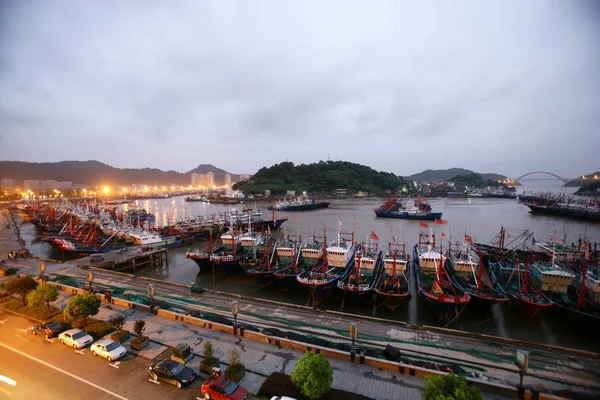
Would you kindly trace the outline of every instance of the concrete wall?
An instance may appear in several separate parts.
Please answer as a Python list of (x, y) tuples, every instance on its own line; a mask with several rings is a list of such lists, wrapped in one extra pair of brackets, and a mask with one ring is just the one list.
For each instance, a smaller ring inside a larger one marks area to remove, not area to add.
[[(312, 345), (283, 338), (269, 336), (257, 332), (243, 331), (237, 331), (237, 335), (244, 337), (244, 338), (303, 352), (311, 351), (326, 357), (350, 362), (352, 357), (349, 353), (333, 349)], [(433, 375), (445, 375), (447, 372), (431, 370), (378, 358), (365, 356), (361, 357), (357, 354), (354, 362), (364, 364), (374, 368), (396, 372), (421, 378)], [(234, 328), (230, 326), (162, 309), (157, 309), (156, 314), (161, 317), (194, 325), (202, 328), (234, 334)], [(484, 390), (508, 396), (516, 396), (516, 389), (509, 386), (494, 384), (471, 379), (467, 380)], [(145, 305), (113, 297), (109, 303), (128, 308), (133, 308), (150, 313), (150, 307)], [(46, 282), (54, 285), (60, 290), (76, 294), (88, 293), (81, 289), (50, 282)], [(560, 398), (540, 393), (538, 399), (547, 400), (555, 400)], [(526, 392), (525, 399), (531, 399), (532, 393)], [(105, 303), (104, 295), (96, 294)]]

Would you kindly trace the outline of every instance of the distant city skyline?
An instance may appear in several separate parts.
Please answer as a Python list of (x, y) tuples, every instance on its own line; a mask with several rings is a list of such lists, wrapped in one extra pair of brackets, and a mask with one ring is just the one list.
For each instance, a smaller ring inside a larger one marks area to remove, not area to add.
[(479, 172), (493, 172), (513, 177), (537, 170), (573, 177), (598, 170), (600, 111), (600, 0), (410, 1), (380, 1), (371, 4), (350, 0), (286, 2), (77, 2), (39, 0), (35, 2), (0, 1), (0, 160), (37, 162), (71, 160), (97, 160), (118, 168), (155, 168), (185, 172), (202, 163), (215, 165), (233, 174), (249, 174), (286, 160), (299, 164), (331, 159), (353, 162), (406, 177), (426, 169), (466, 168)]

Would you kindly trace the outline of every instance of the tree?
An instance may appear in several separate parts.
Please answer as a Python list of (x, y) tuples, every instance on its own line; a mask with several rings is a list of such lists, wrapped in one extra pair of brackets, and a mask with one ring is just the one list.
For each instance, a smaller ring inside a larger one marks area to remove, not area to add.
[(312, 399), (318, 399), (330, 391), (333, 380), (333, 374), (328, 360), (321, 354), (317, 354), (307, 351), (298, 361), (291, 376), (291, 381), (300, 389), (302, 394)]
[(24, 307), (26, 304), (26, 297), (28, 293), (36, 288), (37, 284), (34, 279), (30, 276), (23, 276), (10, 281), (6, 287), (7, 291), (12, 294), (18, 294), (21, 296)]
[(133, 329), (136, 334), (137, 334), (138, 338), (141, 338), (146, 328), (146, 325), (145, 320), (136, 320), (134, 323), (134, 327)]
[(101, 305), (101, 301), (98, 297), (93, 294), (86, 294), (84, 295), (76, 295), (71, 298), (67, 303), (65, 310), (64, 310), (66, 314), (73, 318), (83, 317), (84, 326), (88, 325), (86, 320), (87, 316), (92, 316), (97, 314)]
[(27, 299), (30, 304), (36, 306), (46, 303), (48, 308), (50, 308), (49, 303), (57, 300), (58, 296), (58, 292), (55, 286), (45, 283), (40, 285), (34, 290), (27, 295)]
[(126, 317), (123, 315), (118, 315), (109, 319), (109, 323), (111, 324), (117, 329), (118, 333), (121, 333), (126, 321)]
[(464, 377), (455, 375), (451, 373), (447, 375), (433, 375), (426, 378), (426, 384), (424, 390), (424, 400), (482, 400), (482, 396), (480, 391), (477, 387), (470, 385)]

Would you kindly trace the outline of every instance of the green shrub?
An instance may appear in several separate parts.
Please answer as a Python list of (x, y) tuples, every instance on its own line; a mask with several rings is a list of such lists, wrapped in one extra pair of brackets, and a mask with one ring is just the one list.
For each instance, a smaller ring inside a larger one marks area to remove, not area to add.
[(307, 351), (298, 361), (291, 376), (291, 381), (300, 389), (303, 394), (311, 399), (318, 399), (331, 390), (331, 386), (333, 381), (333, 374), (328, 360), (321, 354), (317, 354)]
[(477, 387), (470, 385), (464, 377), (455, 375), (451, 373), (447, 375), (433, 375), (426, 378), (426, 384), (424, 390), (424, 400), (482, 400), (482, 396), (480, 391)]
[(202, 360), (201, 364), (206, 365), (210, 365), (214, 364), (217, 360), (214, 356), (214, 352), (213, 348), (212, 343), (211, 341), (206, 341), (203, 346), (204, 348), (203, 360)]
[(62, 311), (54, 307), (49, 308), (44, 305), (39, 306), (29, 305), (23, 306), (22, 302), (16, 299), (14, 299), (2, 305), (2, 307), (13, 312), (27, 316), (37, 320), (45, 321), (53, 319), (56, 316), (60, 316), (62, 319)]

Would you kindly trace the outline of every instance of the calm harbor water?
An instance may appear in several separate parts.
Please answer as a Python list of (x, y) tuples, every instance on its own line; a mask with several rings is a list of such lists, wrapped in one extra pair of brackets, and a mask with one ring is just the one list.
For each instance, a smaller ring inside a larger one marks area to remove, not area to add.
[[(465, 232), (477, 241), (487, 243), (497, 235), (502, 225), (513, 239), (526, 229), (533, 232), (537, 241), (547, 240), (555, 231), (566, 236), (568, 242), (577, 242), (578, 238), (584, 235), (593, 243), (600, 243), (600, 225), (551, 217), (530, 215), (526, 207), (516, 200), (508, 199), (465, 199), (435, 198), (428, 200), (435, 212), (441, 211), (448, 224), (443, 226), (445, 234), (454, 242), (462, 239)], [(380, 238), (380, 248), (386, 248), (391, 234), (398, 236), (400, 242), (405, 243), (408, 253), (417, 242), (420, 229), (419, 221), (376, 218), (373, 209), (386, 200), (377, 198), (362, 199), (334, 199), (328, 209), (294, 213), (278, 213), (277, 217), (288, 216), (279, 233), (298, 234), (307, 239), (311, 236), (312, 231), (321, 236), (326, 225), (328, 241), (337, 235), (337, 220), (343, 220), (343, 231), (355, 231), (355, 241), (367, 241), (372, 230)], [(483, 315), (467, 307), (448, 328), (458, 329), (542, 343), (600, 351), (600, 345), (580, 334), (549, 312), (532, 320), (522, 317), (506, 307), (496, 305), (490, 315)], [(183, 197), (143, 201), (135, 205), (155, 214), (159, 223), (164, 224), (175, 219), (232, 211), (241, 212), (242, 208), (258, 207), (266, 214), (267, 203), (250, 201), (242, 205), (216, 205), (197, 202), (185, 202)], [(289, 293), (284, 292), (275, 284), (259, 290), (253, 278), (245, 275), (243, 271), (223, 278), (217, 267), (214, 276), (214, 288), (219, 290), (298, 304), (307, 304), (309, 291), (301, 287)], [(139, 270), (140, 275), (186, 284), (194, 283), (209, 288), (213, 288), (213, 274), (211, 270), (199, 272), (197, 265), (192, 261), (185, 258), (186, 248), (169, 250), (169, 268)], [(375, 309), (376, 315), (383, 318), (395, 319), (418, 325), (435, 325), (434, 319), (418, 298), (413, 278), (412, 299), (405, 309), (400, 308), (391, 314), (384, 308)], [(47, 244), (35, 240), (35, 228), (30, 224), (25, 224), (21, 227), (23, 236), (32, 252), (40, 256), (56, 258), (60, 256)], [(370, 315), (373, 311), (373, 303), (354, 305), (346, 302), (342, 311)], [(340, 311), (342, 297), (335, 291), (333, 296), (323, 301), (322, 307)], [(439, 241), (442, 226), (430, 223)], [(571, 193), (575, 188), (544, 188), (543, 189)], [(206, 243), (196, 242), (192, 248), (203, 248)], [(519, 191), (542, 190), (521, 187)], [(444, 239), (443, 244), (446, 248), (448, 240)]]

